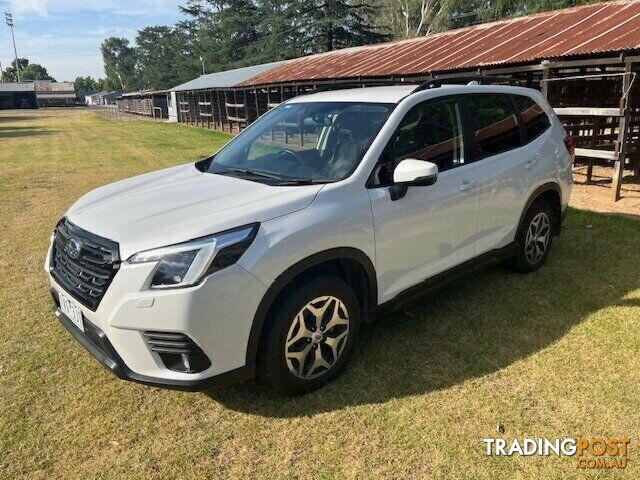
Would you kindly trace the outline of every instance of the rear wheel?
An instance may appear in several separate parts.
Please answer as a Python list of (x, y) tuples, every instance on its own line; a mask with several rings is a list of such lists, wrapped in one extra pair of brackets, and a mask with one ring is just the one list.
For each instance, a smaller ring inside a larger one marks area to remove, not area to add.
[(361, 312), (356, 296), (350, 286), (339, 277), (319, 277), (308, 280), (299, 286), (287, 289), (279, 299), (270, 316), (262, 338), (258, 363), (258, 375), (260, 379), (282, 393), (289, 395), (301, 395), (319, 388), (340, 374), (352, 353), (359, 332)]
[(517, 248), (516, 253), (511, 260), (511, 264), (514, 270), (523, 273), (528, 273), (537, 270), (545, 264), (552, 245), (554, 227), (555, 229), (553, 208), (546, 202), (541, 200), (534, 203), (530, 208), (525, 216), (522, 226), (516, 238)]

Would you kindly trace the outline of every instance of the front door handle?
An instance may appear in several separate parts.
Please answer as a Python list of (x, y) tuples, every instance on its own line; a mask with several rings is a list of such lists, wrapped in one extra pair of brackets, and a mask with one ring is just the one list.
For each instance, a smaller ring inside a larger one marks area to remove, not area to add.
[(459, 188), (460, 191), (468, 191), (476, 187), (478, 182), (476, 181), (478, 180), (465, 180), (461, 186)]

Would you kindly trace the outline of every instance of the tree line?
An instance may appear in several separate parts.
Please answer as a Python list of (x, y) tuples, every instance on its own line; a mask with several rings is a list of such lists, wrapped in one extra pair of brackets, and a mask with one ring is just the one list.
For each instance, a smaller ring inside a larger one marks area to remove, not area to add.
[[(46, 80), (55, 81), (53, 77), (49, 75), (47, 69), (41, 65), (36, 63), (30, 63), (28, 59), (24, 58), (18, 58), (18, 67), (20, 71), (20, 79), (23, 81)], [(18, 77), (16, 71), (15, 60), (6, 68), (0, 73), (0, 82), (16, 82)]]
[(81, 88), (129, 91), (141, 89), (166, 89), (192, 79), (205, 72), (209, 73), (350, 47), (414, 37), (489, 21), (598, 1), (594, 0), (283, 0), (189, 0), (180, 8), (186, 18), (174, 25), (149, 26), (138, 30), (134, 43), (125, 38), (112, 37), (105, 39), (101, 46), (106, 77), (98, 81), (87, 77), (76, 79), (76, 86)]

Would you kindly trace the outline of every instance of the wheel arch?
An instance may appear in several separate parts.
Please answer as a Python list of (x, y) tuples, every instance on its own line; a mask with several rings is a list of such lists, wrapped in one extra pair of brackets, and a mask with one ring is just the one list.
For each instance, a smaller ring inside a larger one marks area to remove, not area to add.
[[(364, 319), (372, 318), (373, 310), (377, 304), (378, 291), (376, 274), (373, 263), (367, 254), (358, 249), (347, 247), (341, 247), (323, 251), (300, 260), (288, 268), (275, 279), (264, 294), (255, 313), (247, 345), (246, 360), (247, 364), (254, 364), (265, 324), (265, 322), (274, 303), (292, 281), (297, 278), (329, 271), (337, 273), (347, 281), (355, 289), (364, 313)], [(354, 282), (362, 281), (362, 285), (353, 285)]]
[(555, 182), (548, 182), (536, 188), (530, 196), (522, 211), (516, 232), (520, 232), (523, 226), (524, 219), (531, 206), (538, 200), (546, 200), (554, 210), (555, 228), (554, 235), (558, 236), (560, 234), (562, 222), (562, 205), (561, 201), (562, 197), (562, 191), (560, 185)]

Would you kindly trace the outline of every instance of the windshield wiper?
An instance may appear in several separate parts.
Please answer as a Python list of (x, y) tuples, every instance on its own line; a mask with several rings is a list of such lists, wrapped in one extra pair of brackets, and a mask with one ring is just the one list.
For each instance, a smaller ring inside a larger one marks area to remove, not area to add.
[(307, 185), (331, 183), (334, 180), (326, 179), (313, 179), (291, 178), (278, 175), (266, 172), (236, 167), (225, 167), (225, 170), (214, 173), (223, 174), (230, 172), (271, 179), (278, 181), (278, 186)]
[(225, 170), (219, 173), (233, 172), (245, 174), (260, 177), (272, 179), (282, 181), (283, 177), (265, 172), (253, 170), (234, 167), (225, 167)]
[(278, 186), (301, 185), (305, 185), (324, 184), (333, 182), (333, 180), (325, 179), (305, 179), (287, 178), (282, 181)]

